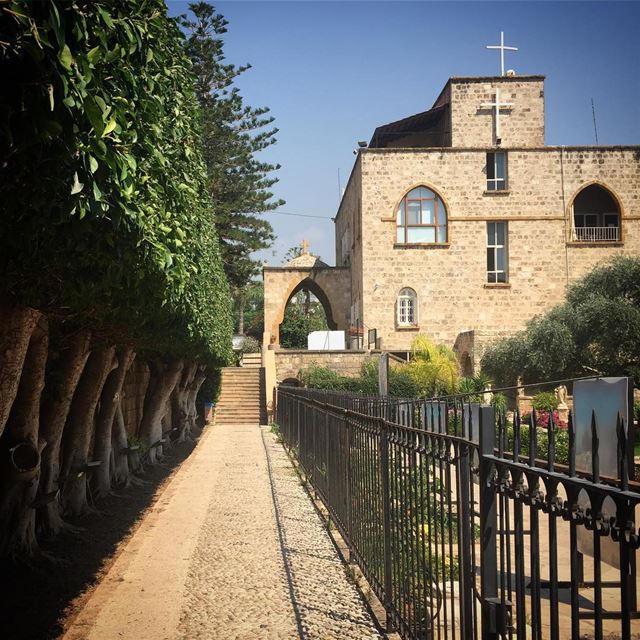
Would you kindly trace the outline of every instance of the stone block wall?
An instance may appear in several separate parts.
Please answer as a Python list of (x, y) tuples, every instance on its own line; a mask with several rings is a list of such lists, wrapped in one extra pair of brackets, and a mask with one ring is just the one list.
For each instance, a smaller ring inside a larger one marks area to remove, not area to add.
[[(359, 155), (355, 163), (337, 213), (335, 223), (336, 265), (340, 267), (351, 267), (362, 262), (362, 179), (360, 157)], [(349, 304), (349, 321), (353, 324), (357, 320), (362, 318), (362, 282), (360, 270), (350, 268), (350, 280), (351, 298)], [(345, 259), (342, 253), (342, 239), (346, 233), (349, 239), (348, 255)]]
[(355, 377), (359, 374), (363, 364), (373, 358), (377, 359), (379, 355), (364, 351), (322, 351), (300, 350), (275, 350), (275, 357), (277, 382), (280, 383), (289, 378), (299, 378), (300, 371), (312, 365), (322, 366), (331, 369), (341, 375), (349, 377)]
[(493, 108), (480, 106), (495, 102), (496, 89), (499, 89), (501, 103), (509, 103), (513, 106), (500, 110), (501, 147), (523, 146), (528, 147), (541, 147), (544, 143), (544, 76), (515, 76), (507, 77), (451, 78), (450, 85), (452, 147), (489, 147), (495, 144), (495, 113)]
[[(486, 149), (372, 149), (361, 152), (362, 258), (351, 262), (352, 281), (361, 283), (364, 328), (377, 328), (385, 349), (407, 349), (419, 331), (452, 346), (459, 333), (473, 329), (495, 337), (521, 329), (528, 319), (563, 301), (567, 284), (615, 255), (640, 255), (640, 149), (636, 147), (592, 148), (547, 147), (536, 149), (516, 148), (508, 150), (509, 188), (507, 192), (486, 192)], [(396, 245), (396, 232), (395, 211), (403, 195), (416, 185), (425, 185), (439, 193), (448, 210), (449, 242), (441, 245)], [(619, 202), (622, 214), (622, 242), (593, 244), (570, 242), (572, 201), (580, 189), (595, 181), (608, 188)], [(491, 221), (508, 221), (509, 284), (490, 285), (486, 281), (486, 224)], [(402, 287), (412, 287), (418, 294), (418, 327), (398, 330), (395, 321), (395, 302)]]

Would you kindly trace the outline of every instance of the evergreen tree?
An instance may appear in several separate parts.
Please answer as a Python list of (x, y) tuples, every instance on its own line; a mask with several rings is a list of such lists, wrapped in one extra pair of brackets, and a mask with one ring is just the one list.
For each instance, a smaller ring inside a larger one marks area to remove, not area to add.
[(213, 200), (225, 271), (238, 305), (243, 305), (245, 287), (260, 270), (260, 262), (252, 257), (253, 252), (269, 247), (275, 239), (271, 225), (257, 214), (267, 212), (283, 205), (283, 200), (272, 200), (271, 188), (278, 180), (269, 175), (280, 166), (258, 161), (256, 154), (275, 143), (277, 128), (269, 128), (273, 120), (267, 107), (255, 108), (245, 105), (238, 88), (233, 85), (235, 78), (251, 68), (250, 64), (239, 66), (225, 63), (222, 35), (227, 31), (227, 20), (205, 1), (189, 4), (193, 17), (182, 17), (180, 21), (188, 36), (186, 46), (196, 77), (196, 92), (202, 109), (204, 158), (208, 169), (208, 187)]

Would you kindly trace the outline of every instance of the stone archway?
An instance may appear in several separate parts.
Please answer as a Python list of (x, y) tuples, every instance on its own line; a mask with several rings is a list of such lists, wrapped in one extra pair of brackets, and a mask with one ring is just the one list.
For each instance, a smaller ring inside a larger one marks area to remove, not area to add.
[(330, 267), (310, 254), (304, 254), (282, 267), (263, 267), (264, 291), (264, 331), (271, 344), (279, 348), (279, 327), (283, 320), (287, 304), (293, 295), (302, 289), (308, 289), (317, 297), (324, 309), (330, 329), (348, 330), (351, 298), (349, 267)]
[(324, 290), (320, 287), (316, 281), (310, 277), (306, 277), (296, 285), (288, 296), (281, 311), (278, 324), (282, 324), (286, 308), (293, 297), (299, 292), (303, 290), (307, 290), (313, 294), (319, 301), (324, 311), (328, 325), (330, 330), (336, 330), (338, 327), (333, 315), (333, 310), (329, 299)]

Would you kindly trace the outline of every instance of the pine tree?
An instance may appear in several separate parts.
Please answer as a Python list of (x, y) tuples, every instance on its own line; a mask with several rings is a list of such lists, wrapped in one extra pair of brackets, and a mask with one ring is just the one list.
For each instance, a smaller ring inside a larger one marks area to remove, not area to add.
[(259, 161), (255, 155), (276, 142), (277, 128), (269, 128), (274, 119), (266, 107), (256, 108), (245, 105), (238, 88), (233, 86), (235, 78), (251, 68), (250, 64), (239, 66), (225, 63), (223, 35), (227, 30), (227, 20), (205, 1), (188, 5), (194, 19), (182, 16), (180, 23), (187, 33), (186, 48), (196, 76), (196, 91), (201, 105), (203, 129), (202, 138), (205, 160), (208, 168), (209, 188), (215, 207), (216, 225), (220, 239), (224, 268), (238, 304), (243, 305), (243, 292), (246, 286), (259, 271), (261, 263), (252, 257), (252, 252), (269, 247), (274, 239), (273, 230), (269, 222), (258, 216), (285, 204), (280, 200), (272, 200), (271, 187), (278, 181), (271, 174), (281, 166)]

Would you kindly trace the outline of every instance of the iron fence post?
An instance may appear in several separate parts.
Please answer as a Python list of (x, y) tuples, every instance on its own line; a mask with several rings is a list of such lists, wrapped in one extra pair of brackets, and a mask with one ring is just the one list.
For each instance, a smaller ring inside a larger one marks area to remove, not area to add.
[(481, 406), (479, 412), (479, 489), (480, 511), (480, 582), (482, 639), (487, 640), (497, 639), (502, 634), (506, 632), (507, 620), (506, 612), (498, 595), (497, 536), (497, 494), (491, 474), (495, 471), (493, 465), (487, 456), (493, 456), (495, 447), (495, 409), (491, 406)]
[(461, 516), (459, 520), (460, 530), (460, 580), (461, 584), (460, 591), (461, 602), (460, 613), (461, 638), (474, 638), (473, 620), (474, 580), (472, 565), (472, 535), (473, 507), (471, 503), (470, 493), (471, 473), (470, 446), (465, 442), (461, 442), (457, 464), (459, 495), (459, 500)]
[(384, 419), (379, 420), (380, 428), (380, 447), (381, 469), (383, 522), (384, 583), (384, 605), (386, 613), (386, 625), (387, 631), (391, 631), (393, 627), (392, 616), (391, 612), (392, 606), (392, 569), (391, 546), (390, 490), (389, 483), (389, 445), (387, 429)]

